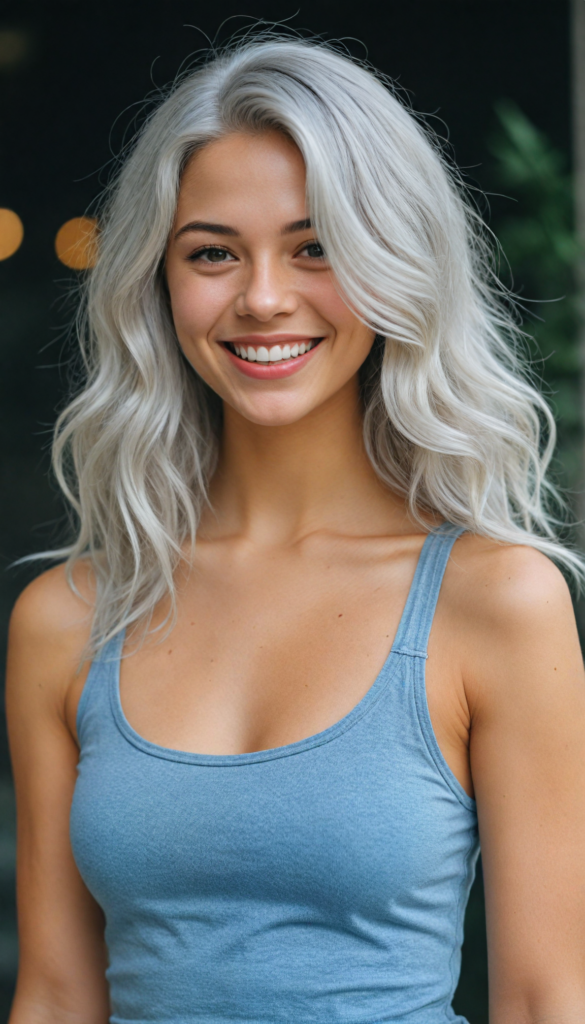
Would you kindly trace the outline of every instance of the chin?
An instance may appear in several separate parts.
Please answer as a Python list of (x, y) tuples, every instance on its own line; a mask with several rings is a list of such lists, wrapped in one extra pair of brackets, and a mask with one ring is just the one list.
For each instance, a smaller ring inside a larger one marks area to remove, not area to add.
[(315, 407), (314, 403), (294, 402), (273, 398), (273, 401), (264, 401), (256, 403), (233, 403), (232, 406), (237, 413), (249, 422), (259, 426), (270, 427), (282, 427), (289, 426), (301, 421), (311, 413)]

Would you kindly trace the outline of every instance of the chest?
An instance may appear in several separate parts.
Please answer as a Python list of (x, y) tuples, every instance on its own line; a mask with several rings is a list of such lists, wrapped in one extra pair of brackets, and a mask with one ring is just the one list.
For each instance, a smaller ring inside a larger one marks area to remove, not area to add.
[(207, 753), (233, 753), (284, 745), (326, 728), (348, 713), (370, 688), (386, 658), (394, 638), (416, 564), (416, 545), (393, 556), (369, 546), (351, 550), (341, 544), (337, 550), (314, 549), (236, 558), (203, 557), (180, 590), (176, 626), (164, 642), (149, 643), (121, 663), (121, 696), (125, 712), (137, 731), (158, 744)]
[[(235, 754), (284, 746), (325, 730), (348, 714), (368, 692), (384, 663), (396, 634), (424, 539), (416, 536), (389, 544), (385, 537), (358, 543), (316, 543), (282, 553), (200, 548), (193, 569), (179, 587), (176, 624), (165, 640), (151, 639), (133, 651), (130, 637), (121, 666), (120, 693), (123, 711), (136, 732), (151, 742), (166, 747), (205, 754)], [(447, 634), (448, 619), (441, 623), (442, 640), (426, 664), (427, 696), (433, 727), (444, 758), (467, 792), (472, 793), (468, 751), (468, 730), (457, 666)]]
[(107, 709), (106, 686), (101, 687), (100, 706), (85, 708), (84, 737), (72, 819), (76, 858), (89, 887), (103, 907), (113, 913), (139, 899), (196, 899), (311, 906), (322, 915), (381, 917), (399, 907), (420, 899), (422, 907), (432, 887), (440, 904), (451, 905), (462, 879), (463, 866), (476, 841), (474, 814), (438, 769), (422, 728), (414, 667), (398, 659), (387, 663), (374, 688), (346, 720), (281, 752), (261, 751), (223, 757), (198, 754), (177, 756), (138, 739), (120, 717), (115, 728)]

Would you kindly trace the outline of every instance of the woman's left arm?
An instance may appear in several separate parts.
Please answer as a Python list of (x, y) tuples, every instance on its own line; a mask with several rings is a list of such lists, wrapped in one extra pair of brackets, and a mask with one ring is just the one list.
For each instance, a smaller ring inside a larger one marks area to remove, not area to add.
[(470, 757), (478, 810), (486, 895), (490, 989), (490, 1024), (585, 1024), (585, 673), (569, 591), (560, 573), (548, 559), (531, 549), (501, 548), (486, 559), (473, 606), (473, 617), (462, 643), (463, 671), (472, 720)]

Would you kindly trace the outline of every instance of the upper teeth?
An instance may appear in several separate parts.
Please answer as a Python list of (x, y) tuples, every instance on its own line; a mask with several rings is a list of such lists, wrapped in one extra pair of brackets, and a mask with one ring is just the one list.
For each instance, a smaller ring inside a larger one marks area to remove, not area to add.
[(237, 354), (242, 358), (250, 361), (269, 362), (273, 363), (294, 358), (304, 354), (312, 349), (315, 346), (313, 341), (291, 344), (286, 344), (283, 346), (277, 345), (273, 346), (269, 349), (262, 346), (256, 349), (250, 346), (246, 347), (235, 344), (233, 346)]

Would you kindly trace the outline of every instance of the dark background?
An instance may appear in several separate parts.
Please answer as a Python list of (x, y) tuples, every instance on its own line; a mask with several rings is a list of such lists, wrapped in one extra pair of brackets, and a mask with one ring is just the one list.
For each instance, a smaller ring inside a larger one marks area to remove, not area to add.
[[(489, 191), (494, 187), (487, 142), (494, 128), (494, 101), (510, 97), (558, 149), (570, 155), (569, 7), (565, 0), (349, 0), (251, 0), (214, 4), (176, 0), (49, 0), (0, 2), (0, 206), (14, 209), (24, 222), (25, 239), (18, 253), (0, 264), (0, 614), (5, 625), (13, 598), (36, 570), (9, 568), (13, 559), (54, 544), (62, 533), (62, 507), (47, 472), (50, 428), (67, 387), (67, 367), (74, 345), (68, 334), (76, 277), (56, 260), (53, 237), (64, 221), (84, 213), (107, 179), (109, 162), (120, 147), (145, 95), (173, 78), (184, 60), (206, 44), (205, 35), (222, 39), (256, 19), (280, 20), (328, 39), (343, 37), (352, 53), (368, 58), (407, 90), (416, 109), (427, 114), (440, 133), (447, 136), (469, 182)], [(10, 773), (2, 719), (0, 733), (0, 1020), (6, 1020), (16, 961), (13, 895), (14, 820)], [(463, 975), (456, 1006), (474, 1024), (487, 1023), (484, 925), (481, 882), (477, 881), (468, 910)], [(2, 31), (18, 31), (20, 55), (2, 56)], [(498, 216), (510, 212), (511, 200), (493, 196), (487, 214), (497, 227)]]

